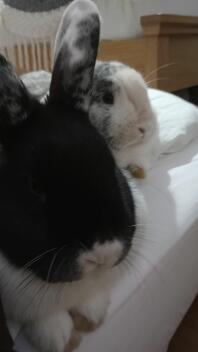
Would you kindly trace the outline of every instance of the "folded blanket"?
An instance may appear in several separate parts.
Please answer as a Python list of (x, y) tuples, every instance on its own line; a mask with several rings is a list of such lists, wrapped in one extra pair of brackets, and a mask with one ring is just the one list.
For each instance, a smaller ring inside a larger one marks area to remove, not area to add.
[(149, 89), (149, 95), (152, 105), (156, 112), (159, 126), (160, 151), (160, 155), (165, 154), (169, 154), (177, 152), (181, 150), (188, 144), (196, 137), (198, 136), (198, 108), (194, 105), (172, 94), (158, 90), (153, 89)]

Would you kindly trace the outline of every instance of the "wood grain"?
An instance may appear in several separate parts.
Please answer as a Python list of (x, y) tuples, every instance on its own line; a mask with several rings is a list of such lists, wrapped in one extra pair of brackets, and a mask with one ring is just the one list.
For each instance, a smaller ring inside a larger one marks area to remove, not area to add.
[(138, 70), (143, 74), (149, 86), (170, 92), (198, 85), (198, 17), (170, 15), (154, 15), (150, 16), (145, 16), (140, 19), (144, 30), (144, 38), (130, 40), (108, 41), (101, 43), (98, 57), (102, 60), (116, 60), (121, 61)]
[(147, 57), (149, 57), (149, 62), (147, 59), (146, 68), (146, 72), (150, 72), (151, 66), (162, 67), (164, 68), (158, 71), (157, 71), (153, 78), (157, 80), (152, 85), (153, 87), (169, 91), (174, 91), (198, 85), (198, 17), (169, 15), (157, 15), (151, 16), (142, 17), (141, 20), (144, 32), (144, 37), (145, 41), (150, 43), (150, 47), (147, 45)]
[(145, 57), (146, 49), (145, 42), (144, 38), (140, 38), (138, 39), (117, 40), (107, 41), (102, 41), (99, 47), (98, 58), (100, 60), (106, 61), (111, 60), (115, 60), (120, 61), (128, 65), (133, 67), (144, 74), (145, 68)]
[[(98, 59), (103, 60), (118, 60), (140, 71), (149, 83), (149, 86), (168, 91), (174, 91), (198, 85), (198, 17), (160, 14), (158, 15), (145, 16), (141, 18), (141, 23), (143, 28), (144, 34), (143, 38), (116, 40), (110, 40), (102, 41), (99, 47)], [(21, 48), (22, 56), (22, 66), (19, 65), (19, 48), (14, 47), (16, 67), (18, 74), (37, 69), (44, 69), (44, 61), (42, 56), (40, 63), (38, 59), (37, 49), (35, 49), (33, 59), (33, 49), (28, 45), (28, 64), (25, 60), (24, 47)], [(49, 71), (52, 65), (52, 61), (50, 43), (47, 43), (47, 67)], [(43, 52), (43, 44), (40, 43), (41, 54)], [(4, 48), (5, 54), (8, 50)]]
[(145, 36), (149, 35), (149, 36), (153, 35), (156, 36), (164, 34), (165, 35), (170, 34), (168, 35), (181, 34), (198, 34), (198, 17), (192, 16), (187, 16), (164, 14), (157, 14), (159, 15), (154, 15), (142, 16), (141, 19), (141, 23), (144, 30), (144, 34)]

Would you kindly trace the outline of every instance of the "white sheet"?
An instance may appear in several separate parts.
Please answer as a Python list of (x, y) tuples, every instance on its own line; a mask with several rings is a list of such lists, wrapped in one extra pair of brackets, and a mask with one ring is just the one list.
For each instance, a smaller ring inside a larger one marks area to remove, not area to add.
[[(140, 239), (138, 243), (137, 253), (133, 255), (133, 266), (126, 277), (122, 280), (112, 294), (112, 298), (107, 319), (100, 329), (92, 334), (85, 336), (77, 352), (132, 352), (162, 352), (166, 350), (170, 339), (198, 291), (198, 257), (197, 253), (198, 245), (198, 138), (189, 144), (189, 140), (192, 136), (192, 129), (187, 127), (187, 135), (182, 135), (186, 124), (181, 116), (191, 116), (191, 112), (198, 111), (193, 106), (170, 94), (151, 90), (150, 94), (157, 109), (161, 109), (161, 113), (164, 117), (168, 116), (169, 123), (175, 119), (175, 125), (182, 121), (178, 136), (172, 133), (166, 137), (168, 141), (169, 151), (173, 148), (172, 136), (178, 137), (176, 146), (180, 145), (181, 151), (170, 155), (162, 156), (155, 166), (148, 174), (144, 181), (138, 183), (145, 197), (149, 211), (149, 221), (144, 238)], [(20, 352), (33, 352), (29, 347), (25, 348), (23, 339), (20, 335), (16, 342), (16, 349)], [(193, 123), (197, 122), (193, 118)]]
[(155, 110), (158, 122), (159, 128), (159, 135), (160, 145), (159, 156), (163, 154), (168, 154), (176, 152), (181, 150), (191, 141), (196, 137), (198, 137), (198, 108), (194, 105), (172, 94), (158, 90), (152, 89), (148, 89), (149, 97), (154, 110)]

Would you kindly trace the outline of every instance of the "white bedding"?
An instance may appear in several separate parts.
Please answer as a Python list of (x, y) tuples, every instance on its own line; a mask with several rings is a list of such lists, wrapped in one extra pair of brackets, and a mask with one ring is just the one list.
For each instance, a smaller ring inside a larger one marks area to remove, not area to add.
[[(166, 133), (166, 151), (171, 155), (161, 155), (154, 168), (148, 172), (147, 178), (138, 184), (144, 195), (149, 211), (149, 221), (144, 237), (140, 239), (136, 248), (137, 253), (133, 257), (133, 265), (127, 275), (118, 285), (113, 293), (107, 319), (100, 329), (93, 333), (84, 337), (82, 343), (77, 351), (82, 352), (161, 352), (166, 351), (170, 339), (198, 291), (198, 180), (198, 137), (193, 134), (198, 122), (197, 108), (170, 94), (154, 90), (149, 91), (152, 100), (162, 117), (163, 124), (167, 118), (169, 125), (174, 127), (171, 134)], [(31, 348), (24, 345), (23, 337), (19, 335), (16, 341), (16, 350), (20, 352), (33, 352)]]
[(191, 104), (176, 96), (172, 94), (163, 91), (152, 89), (148, 89), (149, 97), (153, 108), (156, 114), (159, 127), (159, 134), (160, 148), (158, 154), (158, 158), (164, 154), (169, 154), (174, 153), (181, 150), (191, 141), (196, 137), (198, 137), (198, 109), (195, 105)]
[(150, 215), (149, 229), (145, 235), (146, 239), (141, 241), (139, 247), (139, 254), (134, 260), (134, 267), (113, 293), (109, 316), (105, 324), (94, 334), (86, 337), (78, 351), (83, 352), (97, 352), (101, 351), (108, 352), (159, 352), (166, 351), (169, 340), (198, 291), (198, 258), (197, 254), (198, 244), (198, 139), (184, 150), (174, 155), (167, 156), (158, 163), (157, 167), (150, 172), (147, 179), (140, 186), (144, 194), (149, 207)]

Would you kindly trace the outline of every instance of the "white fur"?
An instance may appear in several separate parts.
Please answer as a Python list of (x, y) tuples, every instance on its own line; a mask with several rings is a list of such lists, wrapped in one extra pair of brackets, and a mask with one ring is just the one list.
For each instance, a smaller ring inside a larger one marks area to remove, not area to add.
[[(117, 82), (120, 82), (121, 92), (116, 100), (115, 115), (118, 120), (122, 125), (121, 129), (123, 136), (123, 141), (119, 149), (114, 153), (117, 161), (120, 167), (126, 167), (130, 165), (138, 166), (147, 171), (153, 164), (157, 157), (159, 145), (158, 130), (157, 120), (148, 97), (146, 84), (141, 75), (136, 71), (127, 67), (126, 69), (117, 73)], [(119, 116), (124, 118), (122, 120), (118, 118), (118, 105), (124, 105), (124, 110)], [(116, 120), (114, 127), (116, 133), (119, 128)], [(143, 134), (139, 128), (143, 128), (145, 131)]]
[(26, 324), (24, 331), (29, 338), (33, 345), (39, 346), (40, 350), (46, 352), (58, 352), (62, 351), (63, 352), (70, 339), (73, 328), (73, 322), (70, 316), (66, 311), (62, 311), (49, 316), (48, 318), (44, 317), (45, 318)]
[[(98, 9), (96, 5), (92, 1), (88, 0), (75, 0), (70, 5), (63, 15), (56, 37), (54, 49), (55, 56), (54, 59), (55, 60), (60, 50), (64, 45), (63, 40), (67, 45), (71, 56), (70, 58), (70, 62), (68, 62), (68, 66), (72, 66), (77, 62), (78, 62), (85, 56), (85, 52), (86, 48), (82, 48), (80, 49), (76, 46), (76, 42), (79, 37), (79, 30), (78, 25), (79, 23), (93, 14), (98, 14), (100, 19), (100, 14)], [(63, 29), (64, 28), (68, 29), (67, 30), (63, 37), (62, 33)], [(67, 24), (70, 23), (68, 28)]]
[[(76, 68), (80, 64), (81, 64), (87, 60), (87, 54), (93, 55), (90, 48), (85, 45), (78, 46), (80, 45), (78, 43), (82, 29), (78, 26), (84, 22), (87, 23), (87, 28), (85, 24), (83, 31), (85, 36), (87, 35), (86, 31), (91, 30), (90, 25), (96, 26), (97, 29), (98, 23), (90, 24), (89, 20), (90, 20), (92, 15), (97, 15), (100, 21), (100, 14), (98, 9), (94, 2), (90, 0), (74, 0), (68, 7), (63, 15), (62, 19), (59, 26), (56, 36), (54, 48), (54, 60), (55, 62), (61, 50), (64, 56), (64, 51), (67, 51), (67, 67), (74, 76)], [(83, 79), (81, 76), (81, 89), (87, 88), (90, 80), (90, 73), (88, 69), (84, 68)], [(86, 94), (80, 102), (78, 102), (79, 106), (82, 110), (87, 111), (89, 106), (90, 100), (90, 96)], [(68, 69), (65, 75), (65, 60), (62, 60), (60, 64), (62, 67), (62, 72), (66, 83), (68, 80)], [(72, 80), (72, 76), (70, 79)]]
[(79, 259), (78, 261), (83, 270), (83, 274), (89, 273), (94, 270), (100, 269), (107, 269), (113, 267), (118, 261), (122, 254), (123, 248), (124, 250), (122, 243), (117, 240), (113, 240), (112, 242), (108, 241), (107, 240), (104, 244), (96, 243), (95, 244), (92, 250), (87, 251), (80, 255)]
[[(34, 332), (34, 339), (37, 346), (41, 351), (45, 351), (48, 345), (49, 337), (45, 326), (49, 327), (51, 341), (56, 345), (55, 352), (63, 352), (62, 347), (62, 334), (56, 331), (58, 326), (61, 331), (64, 324), (65, 328), (64, 341), (66, 342), (70, 334), (71, 328), (67, 314), (70, 309), (76, 308), (90, 319), (97, 323), (104, 319), (108, 305), (109, 298), (109, 294), (117, 281), (121, 279), (123, 274), (123, 267), (121, 262), (118, 266), (112, 268), (102, 267), (92, 271), (81, 280), (70, 283), (58, 284), (49, 284), (39, 279), (24, 269), (17, 269), (8, 262), (4, 256), (0, 253), (0, 287), (5, 310), (8, 320), (15, 324), (19, 328), (24, 325), (25, 332), (29, 334)], [(144, 201), (135, 184), (131, 179), (130, 184), (135, 199), (137, 228), (135, 234), (135, 238), (138, 238), (138, 233), (142, 233), (143, 229), (141, 224), (146, 223), (146, 209)], [(105, 246), (96, 245), (93, 251), (93, 255), (99, 255), (99, 257), (104, 259), (109, 251), (113, 251), (113, 264), (120, 253), (121, 248), (118, 242), (113, 244)], [(29, 285), (25, 278), (33, 280)]]
[(90, 321), (96, 324), (100, 324), (105, 318), (110, 301), (110, 290), (106, 289), (99, 293), (99, 294), (92, 297), (87, 301), (84, 302), (79, 305), (74, 307), (76, 311), (77, 311), (84, 316)]
[[(119, 166), (124, 168), (130, 165), (141, 167), (147, 171), (153, 164), (157, 157), (159, 147), (158, 126), (156, 117), (149, 100), (146, 83), (140, 73), (133, 69), (127, 66), (117, 62), (109, 62), (109, 65), (114, 69), (113, 73), (106, 77), (97, 76), (96, 80), (102, 80), (106, 79), (111, 81), (113, 85), (112, 91), (114, 97), (114, 101), (113, 105), (107, 105), (102, 103), (94, 102), (94, 97), (90, 111), (90, 118), (92, 122), (99, 130), (103, 134), (109, 145)], [(107, 131), (103, 126), (105, 117), (108, 121)], [(98, 65), (104, 65), (101, 61)]]

